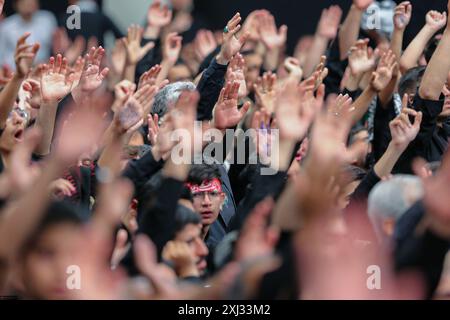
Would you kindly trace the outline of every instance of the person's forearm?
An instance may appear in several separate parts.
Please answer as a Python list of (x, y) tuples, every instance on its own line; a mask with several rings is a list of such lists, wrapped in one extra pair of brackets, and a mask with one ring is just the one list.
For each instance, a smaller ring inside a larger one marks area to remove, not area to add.
[(97, 163), (99, 167), (104, 169), (108, 169), (111, 174), (115, 177), (119, 175), (121, 169), (119, 165), (120, 163), (117, 158), (121, 154), (124, 143), (124, 139), (122, 135), (116, 130), (113, 122), (110, 127), (107, 131), (108, 136), (104, 140), (106, 143)]
[(378, 94), (378, 97), (380, 101), (380, 105), (384, 108), (386, 108), (392, 99), (394, 92), (396, 91), (399, 78), (398, 74), (394, 74), (391, 80), (387, 86)]
[(391, 43), (390, 47), (392, 51), (395, 55), (398, 62), (399, 62), (401, 55), (403, 46), (404, 30), (405, 29), (394, 29), (394, 31), (392, 35)]
[(346, 60), (347, 56), (349, 50), (354, 44), (358, 39), (359, 35), (360, 27), (363, 11), (359, 9), (354, 5), (352, 5), (348, 14), (345, 20), (340, 29), (338, 37), (339, 37), (339, 42), (340, 56), (341, 60)]
[(420, 98), (431, 100), (438, 100), (441, 94), (443, 87), (447, 80), (449, 69), (450, 71), (450, 59), (448, 59), (448, 54), (450, 51), (450, 26), (448, 25), (439, 44), (428, 65), (419, 89)]
[(145, 30), (143, 36), (146, 39), (158, 39), (160, 35), (161, 31), (161, 28), (157, 27), (150, 26), (148, 25)]
[(361, 120), (367, 111), (369, 107), (371, 102), (377, 93), (370, 85), (366, 87), (366, 88), (358, 98), (352, 105), (353, 112), (352, 121), (352, 125), (354, 125), (360, 120)]
[(136, 65), (127, 65), (125, 68), (124, 73), (124, 77), (123, 75), (124, 80), (127, 80), (133, 83), (135, 83), (136, 67)]
[(400, 60), (400, 68), (402, 73), (404, 73), (408, 70), (417, 66), (419, 60), (425, 49), (428, 42), (433, 36), (435, 32), (431, 28), (426, 25), (421, 30), (416, 36), (403, 53)]
[(163, 176), (167, 178), (171, 178), (178, 181), (183, 182), (187, 179), (189, 173), (190, 167), (190, 165), (186, 163), (177, 164), (173, 162), (171, 158), (169, 157), (165, 164), (162, 172)]
[(160, 65), (161, 66), (161, 70), (157, 78), (156, 83), (158, 85), (160, 85), (166, 78), (167, 80), (170, 70), (173, 68), (174, 64), (170, 61), (163, 59)]
[(4, 128), (8, 117), (13, 107), (15, 102), (24, 78), (20, 77), (16, 73), (0, 93), (0, 128)]
[(388, 147), (385, 153), (375, 165), (374, 167), (374, 171), (378, 177), (382, 178), (390, 175), (394, 167), (402, 154), (406, 149), (406, 148), (396, 146), (391, 142)]
[(350, 72), (348, 77), (345, 81), (344, 87), (348, 90), (353, 92), (358, 90), (359, 89), (359, 85), (363, 76), (363, 74), (358, 74), (354, 75)]
[(266, 71), (276, 71), (277, 69), (280, 57), (280, 50), (279, 48), (275, 48), (273, 49), (268, 49), (264, 58), (264, 62), (263, 66)]
[(42, 134), (42, 138), (36, 149), (35, 153), (38, 155), (44, 156), (49, 154), (51, 150), (51, 145), (53, 137), (58, 103), (56, 102), (44, 102), (39, 110), (35, 125), (41, 129)]
[(308, 78), (312, 74), (316, 67), (320, 62), (321, 58), (326, 52), (329, 40), (326, 38), (316, 34), (308, 54), (303, 68), (304, 72), (304, 78)]

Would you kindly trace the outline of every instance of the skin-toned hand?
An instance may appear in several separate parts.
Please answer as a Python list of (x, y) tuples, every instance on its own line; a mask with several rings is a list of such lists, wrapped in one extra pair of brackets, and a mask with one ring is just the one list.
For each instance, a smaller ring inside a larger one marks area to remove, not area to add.
[[(22, 87), (23, 91), (27, 94), (26, 95), (25, 99), (31, 108), (35, 109), (39, 109), (41, 105), (42, 101), (41, 90), (41, 86), (40, 82), (30, 78), (29, 78), (23, 82)], [(20, 91), (19, 94), (19, 99), (21, 98), (20, 95)]]
[(276, 89), (277, 76), (270, 71), (265, 73), (264, 73), (263, 77), (259, 79), (255, 85), (254, 83), (254, 88), (256, 103), (260, 109), (265, 109), (267, 112), (272, 113), (275, 111), (275, 107)]
[(0, 16), (2, 14), (5, 0), (0, 0)]
[(437, 11), (432, 10), (427, 13), (426, 18), (426, 25), (430, 27), (433, 30), (437, 32), (441, 29), (446, 26), (447, 22), (447, 14), (446, 12), (440, 13)]
[(101, 63), (105, 53), (105, 51), (102, 47), (96, 48), (94, 47), (85, 55), (83, 69), (79, 83), (77, 87), (73, 90), (72, 95), (75, 101), (78, 103), (85, 97), (91, 94), (100, 87), (103, 81), (109, 72), (109, 68), (100, 69)]
[(147, 43), (145, 46), (141, 47), (141, 42), (143, 33), (143, 29), (139, 26), (135, 25), (133, 25), (128, 28), (128, 34), (126, 38), (122, 38), (123, 43), (126, 49), (127, 55), (127, 62), (126, 62), (128, 66), (133, 66), (137, 64), (150, 50), (154, 48), (154, 43), (152, 42)]
[(265, 15), (261, 17), (259, 29), (260, 35), (261, 40), (264, 44), (269, 50), (274, 49), (278, 49), (282, 48), (285, 44), (287, 39), (287, 33), (288, 29), (286, 25), (283, 25), (277, 30), (274, 17), (271, 15)]
[(71, 69), (71, 71), (73, 74), (74, 82), (73, 86), (74, 88), (77, 87), (80, 82), (82, 76), (86, 61), (82, 56), (78, 57), (75, 63)]
[(137, 91), (134, 95), (134, 98), (140, 103), (143, 109), (143, 117), (146, 117), (150, 111), (154, 101), (154, 98), (158, 91), (158, 87), (155, 85), (146, 84), (140, 88), (139, 87)]
[(197, 34), (195, 39), (194, 42), (194, 47), (196, 56), (198, 61), (201, 62), (210, 54), (217, 48), (217, 42), (212, 32), (208, 30), (200, 30)]
[(142, 76), (140, 78), (138, 86), (138, 89), (142, 88), (145, 85), (152, 85), (150, 86), (156, 85), (157, 78), (159, 74), (161, 71), (161, 66), (159, 65), (155, 65), (149, 70), (142, 74)]
[(356, 5), (354, 6), (360, 10), (365, 10), (372, 4), (374, 0), (353, 0), (353, 4)]
[(248, 95), (248, 90), (244, 72), (245, 66), (245, 61), (242, 55), (239, 53), (234, 56), (229, 65), (226, 76), (226, 82), (233, 82), (235, 81), (240, 83), (239, 90), (239, 99), (244, 98)]
[(71, 92), (73, 85), (74, 80), (73, 75), (68, 73), (67, 64), (67, 59), (62, 57), (61, 55), (57, 55), (56, 59), (53, 57), (50, 58), (48, 66), (46, 66), (46, 71), (42, 77), (40, 82), (42, 101), (45, 103), (58, 103)]
[(166, 38), (164, 42), (163, 51), (163, 58), (166, 62), (167, 61), (173, 65), (178, 61), (182, 47), (182, 42), (183, 38), (176, 33), (169, 33)]
[(384, 54), (381, 59), (376, 71), (372, 75), (370, 86), (377, 92), (380, 92), (388, 85), (392, 78), (395, 69), (397, 68), (398, 64), (395, 56), (391, 50), (390, 50)]
[(363, 40), (358, 40), (356, 44), (350, 48), (350, 53), (348, 58), (349, 60), (349, 65), (352, 75), (356, 76), (361, 75), (366, 72), (372, 70), (375, 66), (378, 55), (378, 50), (373, 51), (368, 45), (369, 39), (365, 39)]
[[(417, 136), (419, 132), (422, 120), (422, 112), (418, 112), (412, 109), (408, 108), (409, 97), (406, 93), (402, 100), (403, 108), (401, 114), (397, 118), (390, 122), (390, 129), (392, 138), (392, 142), (398, 149), (405, 150), (408, 146)], [(414, 122), (411, 124), (410, 117), (414, 117)]]
[(249, 40), (255, 42), (256, 42), (260, 40), (260, 32), (259, 34), (260, 23), (261, 17), (265, 16), (270, 15), (269, 11), (265, 10), (255, 10), (248, 15), (243, 25), (242, 30), (245, 34), (247, 32), (249, 35)]
[(70, 197), (76, 192), (76, 188), (69, 181), (65, 179), (57, 179), (50, 184), (49, 189), (56, 199), (60, 199), (64, 197)]
[(227, 23), (228, 33), (223, 33), (223, 42), (220, 53), (216, 58), (218, 63), (224, 65), (228, 64), (233, 57), (235, 55), (239, 52), (249, 37), (249, 33), (243, 33), (238, 37), (236, 36), (239, 31), (241, 27), (240, 23), (242, 19), (239, 12)]
[[(82, 55), (86, 48), (86, 40), (81, 35), (76, 37), (73, 42), (68, 38), (67, 32), (65, 28), (58, 28), (55, 32), (53, 38), (53, 52), (56, 56), (56, 54), (60, 54), (65, 56), (68, 62), (68, 65), (72, 65), (78, 57)], [(91, 46), (87, 47), (90, 48)]]
[(352, 102), (352, 98), (350, 98), (348, 94), (345, 95), (339, 94), (333, 102), (330, 101), (326, 108), (327, 111), (337, 116), (344, 112), (346, 113), (349, 111), (353, 111), (349, 108), (351, 108)]
[(161, 5), (161, 0), (157, 0), (153, 2), (153, 3), (149, 8), (147, 16), (147, 21), (149, 26), (160, 28), (167, 27), (165, 26), (169, 25), (172, 20), (172, 14), (173, 16), (172, 10), (169, 9), (167, 5)]
[(214, 125), (217, 129), (222, 130), (235, 127), (246, 115), (250, 107), (250, 103), (247, 101), (239, 111), (238, 106), (238, 95), (240, 84), (239, 82), (228, 82), (224, 88), (222, 89), (217, 103), (214, 109)]
[(339, 26), (342, 16), (342, 10), (338, 5), (334, 5), (329, 8), (323, 10), (321, 16), (318, 27), (317, 31), (317, 35), (331, 40), (335, 38), (337, 34)]
[(300, 65), (300, 61), (298, 59), (291, 57), (289, 57), (285, 59), (284, 65), (285, 69), (288, 71), (290, 77), (296, 78), (298, 82), (300, 82), (303, 76), (303, 70)]
[(114, 88), (115, 100), (112, 107), (111, 106), (112, 111), (116, 113), (126, 102), (129, 97), (136, 91), (136, 84), (133, 83), (127, 80), (120, 81)]
[(394, 17), (394, 22), (395, 28), (399, 30), (403, 30), (407, 27), (411, 20), (412, 14), (412, 6), (410, 2), (409, 1), (405, 1), (401, 3), (395, 8)]
[(32, 34), (27, 33), (18, 39), (16, 47), (15, 56), (16, 72), (18, 76), (22, 78), (26, 77), (31, 70), (33, 63), (40, 46), (39, 44), (28, 45), (26, 42), (27, 38)]
[(283, 139), (296, 142), (302, 140), (306, 135), (316, 115), (320, 110), (323, 104), (324, 94), (324, 85), (320, 85), (315, 97), (314, 94), (314, 83), (315, 79), (311, 78), (308, 83), (304, 83), (302, 86), (298, 86), (298, 82), (293, 79), (289, 79), (277, 94), (276, 101), (276, 115), (277, 125), (280, 131), (280, 138)]
[(187, 243), (178, 241), (169, 241), (163, 249), (162, 256), (165, 261), (172, 262), (177, 273), (179, 277), (195, 277), (199, 276), (199, 272), (196, 266), (196, 257), (192, 253)]

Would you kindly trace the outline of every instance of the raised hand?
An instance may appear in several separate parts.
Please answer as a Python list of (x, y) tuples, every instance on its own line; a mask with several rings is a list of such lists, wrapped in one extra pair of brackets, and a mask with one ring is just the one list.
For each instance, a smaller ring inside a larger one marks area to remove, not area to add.
[(242, 29), (244, 33), (248, 32), (249, 36), (249, 40), (252, 41), (256, 42), (260, 40), (260, 34), (259, 32), (261, 17), (271, 14), (266, 10), (255, 10), (248, 15), (243, 25)]
[(67, 59), (58, 54), (56, 58), (51, 57), (43, 75), (40, 82), (41, 90), (42, 101), (45, 103), (57, 103), (60, 101), (70, 93), (72, 89), (74, 80), (73, 75), (68, 73), (67, 64)]
[(238, 106), (238, 96), (240, 84), (239, 82), (228, 82), (222, 90), (220, 94), (219, 99), (214, 109), (214, 125), (217, 129), (222, 130), (235, 127), (244, 117), (247, 113), (250, 107), (250, 102), (245, 103), (243, 107), (239, 111)]
[(258, 80), (254, 87), (256, 103), (259, 108), (263, 109), (272, 114), (275, 110), (276, 87), (277, 76), (270, 71), (265, 73), (264, 73), (263, 77)]
[[(406, 93), (402, 100), (403, 108), (401, 114), (397, 118), (390, 122), (390, 129), (392, 138), (392, 142), (398, 149), (405, 150), (408, 146), (417, 136), (419, 132), (421, 124), (422, 118), (422, 112), (418, 112), (414, 110), (407, 107), (408, 105), (409, 98)], [(410, 117), (414, 117), (414, 122), (411, 124)]]
[[(322, 106), (324, 94), (324, 85), (320, 86), (315, 97), (313, 92), (315, 79), (311, 78), (300, 87), (295, 79), (289, 79), (276, 95), (276, 115), (277, 125), (280, 131), (280, 138), (291, 141), (299, 141), (304, 138), (316, 115)], [(322, 104), (315, 102), (322, 100)]]
[(162, 256), (165, 261), (173, 263), (175, 270), (178, 276), (182, 278), (191, 277), (197, 277), (200, 275), (198, 270), (196, 266), (196, 258), (190, 249), (188, 244), (184, 242), (174, 241), (169, 241), (165, 246), (162, 253)]
[(229, 65), (226, 76), (226, 82), (232, 82), (236, 81), (240, 83), (239, 90), (239, 98), (245, 98), (248, 94), (248, 90), (244, 72), (245, 66), (245, 61), (242, 55), (239, 53), (234, 56)]
[(160, 28), (167, 27), (165, 26), (169, 25), (172, 20), (172, 14), (173, 16), (172, 10), (169, 9), (167, 5), (161, 5), (161, 1), (159, 0), (155, 0), (149, 8), (147, 16), (147, 21), (149, 26)]
[(342, 16), (342, 10), (338, 5), (334, 5), (327, 9), (324, 9), (322, 12), (317, 31), (317, 35), (326, 38), (330, 40), (334, 39), (336, 37), (339, 26)]
[[(101, 63), (105, 53), (105, 50), (101, 47), (97, 48), (93, 47), (85, 56), (83, 69), (79, 83), (72, 93), (74, 100), (78, 103), (84, 98), (92, 93), (100, 87), (103, 81), (109, 72), (108, 68), (101, 69)], [(84, 61), (79, 61), (80, 64)]]
[(375, 67), (376, 61), (378, 55), (378, 51), (373, 52), (373, 50), (367, 46), (369, 41), (370, 40), (367, 39), (363, 40), (358, 40), (354, 46), (350, 48), (349, 57), (348, 56), (349, 62), (349, 66), (351, 71), (354, 76), (361, 75), (366, 72), (371, 70)]
[(391, 50), (390, 50), (384, 54), (381, 59), (376, 71), (372, 75), (370, 86), (377, 92), (380, 92), (388, 85), (392, 78), (394, 72), (398, 65), (397, 61), (395, 56)]
[(259, 28), (260, 36), (261, 40), (264, 44), (269, 50), (283, 47), (285, 45), (287, 38), (287, 33), (288, 29), (286, 25), (283, 25), (277, 30), (274, 17), (271, 15), (265, 15), (261, 17), (260, 22)]
[(30, 33), (27, 33), (18, 39), (16, 47), (15, 56), (16, 72), (18, 76), (22, 78), (26, 77), (31, 70), (33, 63), (40, 46), (39, 44), (28, 45), (26, 42), (27, 39), (30, 35)]
[(409, 1), (405, 1), (401, 3), (395, 8), (394, 17), (394, 22), (395, 28), (400, 30), (404, 30), (410, 22), (411, 21), (412, 11), (412, 6), (410, 2)]
[(176, 33), (169, 33), (166, 38), (163, 47), (163, 59), (173, 65), (175, 65), (179, 58), (182, 47), (182, 42), (183, 38)]
[[(148, 84), (148, 85), (153, 86), (158, 84), (157, 81), (159, 75), (162, 69), (160, 65), (155, 65), (149, 70), (142, 74), (139, 81), (138, 88), (139, 89)], [(163, 88), (166, 84), (164, 81), (161, 85), (160, 83), (160, 89)]]
[(352, 110), (350, 109), (352, 104), (352, 98), (350, 98), (348, 94), (344, 95), (341, 94), (337, 97), (336, 97), (335, 101), (330, 103), (327, 107), (327, 111), (333, 114), (338, 117), (344, 112), (345, 113)]
[(137, 25), (133, 25), (128, 28), (128, 33), (127, 37), (122, 39), (124, 45), (126, 49), (127, 55), (127, 65), (132, 66), (137, 65), (138, 62), (154, 47), (154, 43), (152, 42), (147, 43), (145, 46), (141, 47), (141, 42), (143, 33), (143, 29)]
[(194, 42), (194, 46), (195, 52), (197, 59), (199, 62), (203, 62), (206, 57), (214, 51), (217, 47), (217, 42), (212, 32), (208, 30), (200, 30), (197, 34)]
[(446, 26), (447, 22), (447, 16), (446, 12), (440, 13), (437, 11), (432, 10), (427, 13), (426, 18), (426, 25), (436, 32)]
[(238, 12), (228, 23), (224, 31), (223, 36), (223, 42), (220, 53), (216, 58), (217, 62), (224, 65), (228, 64), (231, 59), (239, 52), (249, 37), (249, 33), (244, 33), (237, 37), (236, 34), (240, 31), (241, 27), (240, 23), (242, 19)]
[(360, 10), (365, 10), (372, 4), (374, 0), (353, 0), (353, 4), (356, 5), (354, 6)]

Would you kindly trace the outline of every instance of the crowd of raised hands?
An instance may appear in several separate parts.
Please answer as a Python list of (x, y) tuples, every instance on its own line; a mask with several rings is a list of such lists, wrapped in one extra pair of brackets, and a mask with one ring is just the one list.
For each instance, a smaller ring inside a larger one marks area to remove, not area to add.
[[(193, 41), (185, 44), (181, 32), (188, 18), (155, 0), (149, 8), (145, 27), (131, 25), (125, 38), (117, 40), (110, 52), (80, 38), (71, 43), (60, 29), (55, 36), (54, 54), (45, 65), (33, 63), (40, 43), (29, 43), (26, 33), (17, 42), (14, 68), (4, 67), (0, 70), (0, 156), (0, 294), (35, 299), (237, 299), (429, 298), (449, 291), (444, 265), (450, 238), (450, 155), (447, 151), (450, 122), (450, 31), (446, 12), (429, 11), (424, 26), (411, 43), (404, 47), (403, 36), (414, 9), (408, 1), (400, 3), (393, 14), (394, 31), (390, 39), (360, 36), (361, 17), (374, 0), (355, 0), (345, 17), (337, 4), (323, 10), (314, 36), (301, 38), (292, 57), (286, 53), (288, 26), (278, 25), (272, 13), (262, 8), (244, 17), (237, 12), (222, 30), (200, 30)], [(400, 217), (381, 238), (368, 211), (369, 194), (378, 184), (387, 183), (398, 174), (416, 175), (424, 191), (403, 212), (407, 220), (410, 207), (417, 207), (408, 223), (400, 224)], [(225, 152), (214, 166), (223, 168), (220, 191), (209, 189), (211, 165), (197, 164), (204, 151), (216, 145)], [(369, 290), (367, 269), (371, 265), (381, 266), (383, 277), (382, 290)], [(212, 231), (227, 206), (233, 210), (217, 243), (211, 244)], [(68, 266), (77, 266), (81, 271), (81, 289), (68, 288)], [(243, 129), (248, 135), (227, 135), (229, 130)], [(235, 163), (241, 152), (249, 152), (244, 163)], [(403, 275), (403, 270), (416, 270), (415, 277)], [(184, 210), (191, 212), (184, 220), (177, 215)], [(438, 43), (430, 55), (429, 43)], [(257, 161), (250, 161), (252, 149)]]

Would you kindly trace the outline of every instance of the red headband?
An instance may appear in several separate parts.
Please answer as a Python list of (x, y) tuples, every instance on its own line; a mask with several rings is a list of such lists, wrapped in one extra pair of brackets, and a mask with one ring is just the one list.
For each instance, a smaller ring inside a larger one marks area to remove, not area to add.
[(203, 192), (222, 192), (222, 185), (219, 179), (215, 178), (215, 179), (203, 181), (201, 185), (199, 185), (188, 183), (186, 185), (190, 190), (192, 194), (195, 194)]

